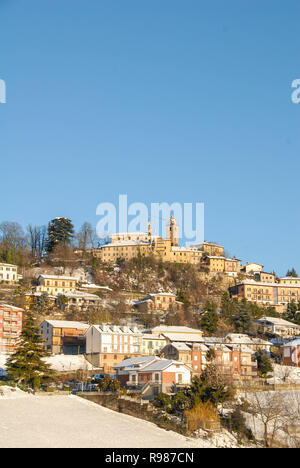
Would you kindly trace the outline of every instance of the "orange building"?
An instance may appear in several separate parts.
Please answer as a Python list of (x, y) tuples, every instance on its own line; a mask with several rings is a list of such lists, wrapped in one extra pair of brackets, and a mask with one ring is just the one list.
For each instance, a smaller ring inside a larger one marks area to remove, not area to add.
[(24, 310), (10, 305), (4, 304), (0, 304), (0, 354), (10, 354), (14, 352), (17, 343), (22, 331), (22, 326), (23, 314)]

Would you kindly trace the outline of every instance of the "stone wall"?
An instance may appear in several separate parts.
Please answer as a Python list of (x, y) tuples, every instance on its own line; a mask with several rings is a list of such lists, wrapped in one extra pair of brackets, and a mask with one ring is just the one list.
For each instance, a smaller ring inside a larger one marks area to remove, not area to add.
[(126, 396), (121, 396), (110, 392), (104, 393), (81, 392), (76, 395), (83, 398), (84, 398), (109, 409), (151, 422), (164, 429), (174, 431), (184, 435), (190, 435), (190, 434), (184, 422), (180, 422), (174, 419), (176, 418), (169, 419), (150, 403)]

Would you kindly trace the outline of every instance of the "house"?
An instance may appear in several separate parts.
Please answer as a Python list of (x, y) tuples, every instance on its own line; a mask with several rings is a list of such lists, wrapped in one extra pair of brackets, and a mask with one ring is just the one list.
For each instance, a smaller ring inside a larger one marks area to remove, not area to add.
[(259, 319), (254, 323), (261, 328), (265, 334), (266, 332), (283, 337), (291, 337), (300, 335), (300, 326), (298, 325), (283, 319), (274, 317), (263, 317)]
[(300, 367), (300, 338), (297, 338), (283, 345), (283, 364), (286, 365), (291, 366)]
[(246, 264), (241, 266), (240, 270), (241, 272), (249, 275), (253, 275), (257, 273), (260, 273), (263, 269), (263, 265), (256, 263), (249, 263), (247, 262)]
[(77, 283), (77, 278), (70, 276), (51, 275), (43, 274), (38, 277), (38, 284), (35, 288), (35, 292), (40, 292), (45, 293), (56, 296), (60, 293), (61, 294), (71, 291), (75, 291)]
[(24, 310), (23, 309), (6, 304), (0, 304), (0, 354), (10, 354), (14, 352), (18, 341), (20, 336), (22, 332), (22, 323)]
[(240, 271), (240, 260), (235, 258), (229, 258), (222, 256), (217, 255), (213, 256), (209, 255), (204, 258), (203, 263), (208, 268), (210, 273), (225, 273), (229, 276), (233, 276), (236, 277)]
[(94, 307), (98, 306), (101, 301), (100, 297), (94, 294), (84, 292), (80, 291), (68, 291), (64, 293), (59, 293), (57, 296), (57, 301), (60, 306), (63, 310), (68, 310), (72, 307), (78, 309), (85, 310), (90, 307)]
[(86, 333), (89, 328), (89, 325), (81, 322), (58, 320), (45, 320), (41, 323), (40, 328), (44, 343), (44, 347), (52, 353), (50, 354), (84, 354), (86, 345)]
[(86, 333), (86, 357), (90, 363), (99, 368), (103, 368), (103, 372), (111, 372), (115, 366), (126, 358), (139, 356), (141, 355), (142, 339), (142, 334), (136, 326), (131, 327), (127, 326), (119, 326), (113, 325), (102, 324), (98, 325), (92, 325)]
[(161, 392), (166, 393), (171, 393), (182, 387), (190, 385), (191, 381), (191, 370), (187, 365), (177, 361), (148, 356), (132, 359), (128, 359), (115, 366), (116, 374), (122, 385), (126, 387), (142, 394), (144, 398), (151, 399)]
[(21, 274), (19, 276), (17, 271), (18, 267), (17, 266), (12, 264), (0, 263), (0, 281), (3, 281), (9, 283), (16, 283), (22, 278)]
[(139, 300), (135, 301), (134, 305), (138, 310), (138, 311), (142, 313), (146, 313), (154, 311), (160, 311), (164, 312), (181, 310), (184, 303), (176, 301), (176, 295), (171, 293), (161, 292), (160, 293), (150, 294)]

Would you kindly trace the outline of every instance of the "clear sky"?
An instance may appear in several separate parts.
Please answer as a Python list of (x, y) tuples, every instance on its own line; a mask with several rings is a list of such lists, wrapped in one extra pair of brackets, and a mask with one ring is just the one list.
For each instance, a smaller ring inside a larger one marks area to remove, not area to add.
[(1, 159), (0, 220), (17, 221), (25, 227), (28, 223), (45, 224), (55, 216), (71, 217), (77, 229), (85, 220), (97, 224), (96, 207), (101, 202), (117, 202), (118, 194), (128, 194), (128, 202), (205, 202), (205, 239), (222, 243), (229, 252), (245, 261), (256, 261), (282, 275), (293, 265), (300, 274), (299, 236), (300, 126), (300, 106), (291, 102), (291, 82), (300, 77), (300, 1), (294, 0), (107, 0), (0, 0), (0, 79), (6, 80), (7, 104), (0, 104), (0, 155)]

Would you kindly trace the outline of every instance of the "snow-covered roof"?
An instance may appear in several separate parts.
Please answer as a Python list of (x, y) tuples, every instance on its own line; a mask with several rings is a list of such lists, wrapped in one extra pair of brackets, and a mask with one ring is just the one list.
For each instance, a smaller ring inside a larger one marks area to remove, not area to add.
[(85, 292), (79, 291), (66, 291), (68, 292), (60, 293), (59, 292), (58, 297), (63, 296), (69, 298), (81, 298), (99, 300), (100, 302), (100, 298), (97, 295)]
[(111, 291), (113, 290), (107, 286), (101, 286), (91, 283), (84, 283), (86, 284), (82, 284), (80, 288), (89, 289), (103, 289)]
[(123, 335), (141, 335), (141, 332), (135, 326), (131, 327), (127, 326), (121, 326), (102, 324), (98, 324), (100, 325), (92, 325), (91, 328), (93, 328), (99, 332), (100, 333), (104, 333), (115, 334), (115, 333)]
[(184, 366), (186, 365), (182, 362), (172, 360), (164, 359), (160, 359), (144, 367), (139, 371), (142, 372), (148, 372), (159, 371), (164, 370), (174, 364), (177, 365)]
[(76, 277), (60, 275), (56, 275), (40, 274), (38, 278), (48, 279), (61, 280), (65, 280), (78, 281), (78, 279)]
[(259, 338), (252, 338), (245, 334), (231, 333), (229, 335), (228, 333), (224, 339), (225, 342), (239, 344), (246, 344), (250, 345), (257, 344), (265, 345), (269, 345), (273, 344), (267, 341), (266, 341)]
[(255, 323), (263, 323), (267, 322), (275, 325), (282, 326), (297, 328), (299, 328), (300, 330), (300, 326), (298, 325), (283, 319), (275, 317), (266, 317), (266, 316), (257, 320)]
[(91, 327), (90, 326), (90, 325), (80, 322), (74, 321), (54, 320), (47, 320), (47, 319), (43, 322), (49, 323), (52, 327), (57, 328), (73, 328), (82, 330), (86, 330)]
[(0, 309), (4, 309), (3, 308), (12, 310), (13, 311), (20, 311), (24, 312), (24, 309), (10, 305), (11, 304), (0, 303)]
[(197, 334), (179, 333), (178, 333), (162, 333), (162, 336), (166, 337), (169, 341), (174, 342), (202, 342), (204, 341), (199, 332), (198, 336)]
[(286, 347), (298, 347), (296, 346), (300, 347), (300, 338), (297, 338), (289, 342), (284, 344), (283, 346)]
[(154, 356), (140, 356), (142, 357), (138, 357), (126, 359), (119, 363), (114, 366), (114, 368), (118, 369), (121, 368), (131, 368), (138, 365), (140, 366), (145, 365), (152, 362), (153, 361), (157, 360), (158, 358)]
[(144, 246), (151, 245), (151, 243), (149, 242), (143, 241), (141, 240), (137, 241), (131, 240), (127, 240), (121, 241), (120, 239), (120, 241), (102, 245), (99, 249), (101, 250), (101, 249), (109, 247), (113, 247), (132, 246), (140, 246), (138, 245)]
[(202, 332), (201, 330), (188, 327), (184, 326), (170, 326), (158, 325), (160, 326), (152, 327), (154, 328), (144, 330), (144, 332), (149, 333), (155, 334), (158, 333), (184, 333), (201, 334)]

